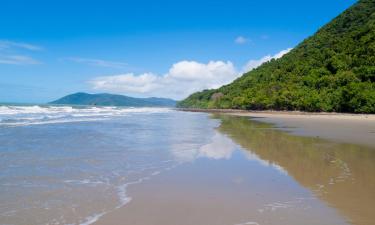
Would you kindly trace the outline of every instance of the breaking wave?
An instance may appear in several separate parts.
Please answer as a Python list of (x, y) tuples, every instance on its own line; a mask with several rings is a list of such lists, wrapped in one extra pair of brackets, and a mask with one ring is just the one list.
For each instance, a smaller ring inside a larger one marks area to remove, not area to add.
[(154, 113), (166, 113), (171, 111), (171, 109), (165, 108), (153, 108), (147, 107), (143, 108), (123, 107), (100, 107), (96, 106), (90, 107), (54, 106), (43, 106), (39, 105), (27, 106), (10, 106), (4, 105), (0, 107), (0, 126), (22, 126), (40, 124), (61, 123), (74, 122), (91, 121), (104, 120), (115, 117), (128, 116), (126, 115), (137, 113), (147, 114)]

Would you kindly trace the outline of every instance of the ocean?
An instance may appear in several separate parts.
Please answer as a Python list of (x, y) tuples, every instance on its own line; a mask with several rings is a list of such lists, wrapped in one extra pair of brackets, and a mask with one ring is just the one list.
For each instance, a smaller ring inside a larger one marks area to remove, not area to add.
[(195, 153), (191, 152), (208, 141), (212, 128), (217, 125), (217, 121), (209, 121), (205, 114), (178, 113), (170, 109), (160, 108), (81, 107), (60, 106), (4, 106), (0, 107), (0, 187), (0, 224), (89, 224), (99, 216), (124, 205), (132, 199), (126, 192), (126, 186), (138, 183), (193, 157)]

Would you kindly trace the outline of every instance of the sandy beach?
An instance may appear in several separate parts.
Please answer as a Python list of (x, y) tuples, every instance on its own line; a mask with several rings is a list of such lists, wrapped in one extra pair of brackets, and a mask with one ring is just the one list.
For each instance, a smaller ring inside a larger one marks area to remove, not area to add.
[[(187, 164), (153, 178), (139, 185), (129, 187), (129, 194), (134, 198), (128, 205), (104, 216), (97, 221), (94, 225), (116, 225), (120, 224), (129, 225), (199, 225), (203, 224), (222, 225), (249, 225), (278, 224), (282, 222), (286, 224), (304, 224), (313, 225), (322, 224), (320, 220), (333, 225), (349, 224), (336, 212), (320, 202), (311, 195), (307, 195), (299, 199), (293, 195), (304, 195), (303, 190), (297, 188), (293, 185), (288, 186), (283, 191), (276, 189), (286, 181), (280, 176), (275, 174), (268, 174), (268, 177), (258, 178), (254, 171), (249, 173), (249, 168), (240, 163), (239, 167), (222, 165), (224, 163), (217, 163), (212, 162), (197, 162), (193, 165)], [(313, 218), (319, 215), (319, 219)]]
[(273, 124), (278, 129), (289, 132), (295, 135), (317, 137), (334, 141), (361, 145), (365, 145), (371, 147), (375, 147), (375, 115), (367, 114), (356, 114), (334, 113), (319, 113), (276, 111), (256, 111), (234, 110), (192, 110), (188, 109), (187, 111), (206, 112), (213, 113), (226, 114), (230, 115), (248, 117), (256, 121), (264, 122)]
[[(95, 224), (99, 225), (120, 224), (141, 225), (145, 224), (164, 225), (181, 224), (185, 225), (202, 224), (234, 225), (247, 224), (255, 225), (266, 224), (336, 224), (363, 224), (370, 225), (375, 220), (371, 204), (375, 198), (375, 181), (371, 175), (375, 169), (372, 162), (375, 158), (374, 143), (375, 115), (333, 114), (286, 112), (205, 111), (213, 114), (212, 118), (222, 120), (218, 130), (241, 146), (248, 161), (242, 159), (220, 160), (206, 160), (198, 159), (191, 163), (185, 163), (172, 170), (163, 172), (159, 175), (136, 186), (130, 186), (127, 191), (134, 198), (129, 204), (100, 218)], [(251, 165), (252, 160), (275, 169), (279, 174), (265, 173)], [(226, 148), (226, 144), (220, 142), (213, 151)], [(251, 120), (244, 119), (249, 116)]]

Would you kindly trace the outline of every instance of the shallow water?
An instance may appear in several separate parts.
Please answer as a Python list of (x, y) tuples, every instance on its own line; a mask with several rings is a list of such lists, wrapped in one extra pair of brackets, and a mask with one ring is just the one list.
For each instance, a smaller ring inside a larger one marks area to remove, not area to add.
[(249, 120), (249, 118), (221, 116), (217, 116), (222, 122), (219, 128), (220, 132), (227, 135), (242, 147), (243, 149), (265, 161), (282, 169), (287, 175), (295, 180), (301, 186), (312, 192), (313, 196), (334, 209), (349, 223), (354, 224), (370, 225), (375, 223), (375, 208), (373, 204), (375, 200), (375, 149), (363, 146), (335, 143), (314, 137), (302, 137), (291, 135), (274, 128), (270, 125)]
[[(228, 117), (211, 117), (207, 114), (199, 113), (178, 112), (169, 109), (94, 107), (85, 108), (24, 106), (1, 106), (0, 115), (0, 224), (91, 224), (106, 215), (126, 208), (128, 202), (137, 203), (137, 198), (129, 193), (129, 186), (135, 189), (146, 183), (151, 183), (164, 174), (175, 173), (174, 178), (167, 185), (172, 192), (183, 189), (182, 185), (197, 196), (205, 196), (216, 192), (228, 206), (233, 202), (233, 207), (224, 210), (228, 213), (228, 224), (279, 224), (281, 217), (289, 224), (297, 224), (308, 219), (310, 224), (371, 224), (374, 220), (374, 210), (371, 204), (375, 199), (375, 151), (364, 147), (332, 143), (313, 138), (295, 137), (274, 129), (268, 125), (250, 121), (244, 118)], [(191, 204), (199, 204), (199, 198), (190, 198)], [(210, 225), (221, 223), (205, 219)], [(200, 203), (212, 204), (208, 200)], [(240, 185), (235, 189), (233, 182)]]
[(126, 192), (126, 187), (130, 184), (135, 184), (156, 175), (162, 171), (173, 167), (186, 160), (185, 156), (187, 151), (198, 148), (205, 143), (217, 122), (208, 120), (206, 115), (201, 114), (177, 113), (167, 109), (151, 109), (101, 108), (41, 107), (7, 107), (3, 106), (0, 128), (0, 204), (0, 224), (89, 224), (103, 214), (122, 206), (132, 199)]

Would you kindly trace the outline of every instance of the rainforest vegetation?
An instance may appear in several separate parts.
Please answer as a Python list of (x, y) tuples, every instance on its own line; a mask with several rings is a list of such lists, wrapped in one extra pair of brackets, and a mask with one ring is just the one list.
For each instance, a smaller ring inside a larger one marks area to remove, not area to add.
[(178, 107), (193, 108), (224, 108), (258, 110), (289, 110), (339, 112), (366, 113), (375, 113), (375, 0), (361, 0), (327, 24), (312, 36), (305, 40), (280, 59), (272, 60), (245, 74), (230, 84), (214, 90), (207, 90), (193, 94), (186, 99), (178, 103)]

